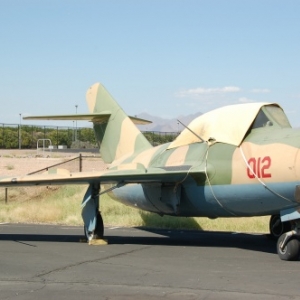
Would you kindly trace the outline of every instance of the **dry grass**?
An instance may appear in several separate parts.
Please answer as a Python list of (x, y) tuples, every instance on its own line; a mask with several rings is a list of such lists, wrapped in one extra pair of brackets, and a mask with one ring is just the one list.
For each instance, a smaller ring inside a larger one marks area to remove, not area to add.
[[(0, 222), (48, 223), (56, 224), (79, 225), (83, 224), (80, 205), (87, 186), (73, 186), (49, 187), (34, 187), (10, 188), (8, 192), (9, 204), (4, 204), (4, 188), (0, 198)], [(269, 217), (237, 218), (230, 219), (224, 218), (213, 220), (205, 218), (194, 218), (174, 217), (166, 216), (162, 217), (156, 214), (148, 213), (126, 206), (115, 201), (104, 195), (101, 199), (101, 211), (106, 226), (125, 226), (129, 227), (136, 226), (144, 226), (162, 228), (169, 228), (192, 229), (218, 231), (249, 232), (268, 233), (268, 227)]]

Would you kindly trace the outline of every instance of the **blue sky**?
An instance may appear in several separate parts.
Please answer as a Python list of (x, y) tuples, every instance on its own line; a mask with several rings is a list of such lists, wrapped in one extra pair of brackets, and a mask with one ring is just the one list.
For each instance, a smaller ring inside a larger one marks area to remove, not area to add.
[[(57, 114), (75, 113), (75, 104), (79, 113), (86, 113), (85, 93), (89, 86), (96, 82), (102, 82), (127, 113), (133, 115), (144, 112), (161, 117), (170, 118), (206, 111), (228, 104), (262, 101), (279, 103), (285, 110), (293, 126), (300, 126), (300, 27), (300, 0), (194, 0), (119, 0), (99, 1), (50, 0), (0, 0), (0, 36), (1, 40), (0, 55), (0, 98), (1, 104), (0, 123), (19, 123), (19, 114), (26, 115)], [(71, 121), (58, 124), (69, 125)], [(25, 123), (35, 124), (32, 120)]]

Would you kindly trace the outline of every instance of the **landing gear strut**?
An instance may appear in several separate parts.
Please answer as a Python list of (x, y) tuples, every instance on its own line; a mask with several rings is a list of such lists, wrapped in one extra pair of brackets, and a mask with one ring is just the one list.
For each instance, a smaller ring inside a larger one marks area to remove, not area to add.
[(101, 213), (98, 210), (96, 220), (96, 226), (94, 230), (90, 232), (86, 226), (84, 226), (84, 232), (85, 236), (88, 241), (95, 239), (103, 239), (104, 233), (104, 225)]
[(103, 220), (101, 214), (99, 210), (99, 203), (100, 183), (94, 183), (90, 184), (85, 194), (82, 204), (82, 216), (84, 223), (84, 232), (87, 240), (90, 241), (93, 239), (103, 239), (104, 229)]
[(291, 230), (291, 223), (289, 222), (282, 222), (280, 216), (281, 215), (272, 215), (270, 219), (269, 225), (270, 235), (272, 239), (277, 240), (278, 240), (280, 236), (287, 232)]

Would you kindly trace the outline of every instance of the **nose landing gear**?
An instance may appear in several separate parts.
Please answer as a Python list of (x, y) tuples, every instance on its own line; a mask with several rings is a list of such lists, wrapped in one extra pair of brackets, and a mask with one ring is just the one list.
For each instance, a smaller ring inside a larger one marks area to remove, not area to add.
[(292, 230), (286, 233), (282, 234), (279, 238), (277, 242), (277, 252), (281, 260), (293, 261), (298, 260), (300, 252), (299, 234), (297, 228), (296, 230)]
[[(284, 229), (284, 224), (288, 224), (291, 228), (290, 230), (280, 235), (277, 242), (277, 252), (280, 258), (280, 259), (288, 261), (294, 261), (299, 259), (300, 253), (300, 214), (299, 207), (295, 207), (280, 211), (280, 220)], [(276, 222), (275, 216), (273, 223), (275, 226)], [(271, 225), (271, 220), (270, 223)]]

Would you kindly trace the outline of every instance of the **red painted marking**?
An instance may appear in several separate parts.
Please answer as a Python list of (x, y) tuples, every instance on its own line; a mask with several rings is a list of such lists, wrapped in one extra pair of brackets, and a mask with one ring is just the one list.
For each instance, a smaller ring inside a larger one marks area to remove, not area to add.
[(261, 171), (260, 173), (261, 169), (261, 165), (260, 167), (261, 162), (261, 158), (259, 157), (257, 161), (257, 177), (260, 178), (261, 178)]
[(273, 176), (272, 175), (268, 170), (270, 169), (271, 165), (271, 160), (270, 156), (268, 156), (261, 158), (262, 157), (257, 158), (257, 159), (253, 157), (248, 160), (247, 174), (250, 179), (252, 179), (256, 177), (260, 178), (270, 178)]
[[(247, 169), (247, 173), (249, 178), (251, 179), (255, 178), (255, 175), (254, 175), (256, 172), (256, 159), (254, 158), (250, 158), (248, 161), (248, 165), (249, 165)], [(250, 165), (250, 169), (249, 167)]]
[(270, 178), (272, 177), (271, 173), (266, 173), (267, 170), (270, 169), (271, 165), (271, 158), (268, 156), (267, 156), (263, 158), (262, 163), (264, 164), (262, 168), (262, 178)]

